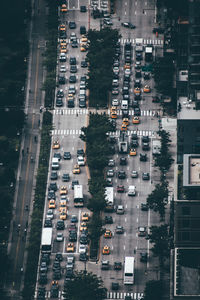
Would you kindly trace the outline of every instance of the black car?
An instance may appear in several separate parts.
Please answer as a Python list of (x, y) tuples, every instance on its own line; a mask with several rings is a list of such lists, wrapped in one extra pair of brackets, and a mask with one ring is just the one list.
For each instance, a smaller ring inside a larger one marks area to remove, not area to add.
[(78, 44), (77, 40), (73, 40), (71, 43), (72, 48), (78, 48)]
[(118, 227), (117, 225), (115, 230), (117, 234), (123, 234), (124, 233), (124, 229), (123, 226), (118, 225)]
[(81, 61), (81, 67), (83, 68), (87, 68), (88, 64), (87, 61), (83, 60), (85, 61)]
[(76, 57), (70, 57), (70, 62), (69, 60), (70, 64), (71, 65), (76, 65)]
[(74, 185), (79, 185), (79, 181), (77, 180), (73, 180), (72, 183), (72, 191), (74, 189)]
[(66, 78), (63, 76), (58, 76), (58, 83), (62, 85), (64, 85), (66, 82)]
[(126, 174), (125, 171), (122, 170), (118, 172), (118, 178), (121, 179), (125, 179), (126, 178)]
[(70, 181), (70, 177), (68, 173), (64, 173), (62, 176), (62, 181), (65, 182), (69, 182)]
[[(40, 273), (39, 276), (39, 284), (46, 284), (47, 282), (47, 274), (45, 273)], [(44, 299), (42, 298), (37, 298), (40, 299)], [(45, 297), (44, 298), (45, 300)]]
[(53, 271), (58, 270), (62, 269), (61, 268), (60, 261), (59, 260), (55, 260), (53, 263)]
[(56, 255), (55, 260), (62, 261), (63, 260), (63, 256), (62, 253), (58, 253), (60, 252), (56, 253)]
[(48, 253), (42, 253), (41, 258), (41, 262), (46, 262), (48, 265), (50, 261), (50, 254)]
[(73, 276), (73, 269), (68, 269), (66, 270), (66, 274), (65, 278), (68, 280), (70, 280)]
[(61, 270), (55, 270), (53, 273), (53, 279), (55, 280), (57, 280), (61, 279)]
[(105, 216), (104, 222), (106, 223), (104, 224), (113, 224), (113, 220), (112, 216)]
[(134, 116), (140, 116), (141, 114), (140, 108), (139, 107), (135, 107), (134, 110)]
[(56, 200), (56, 198), (55, 191), (53, 190), (49, 190), (48, 195), (48, 200), (52, 200), (50, 199)]
[(142, 136), (142, 142), (149, 142), (149, 136)]
[(46, 289), (43, 287), (39, 287), (38, 290), (37, 295), (37, 299), (41, 299), (41, 300), (46, 298)]
[(58, 231), (59, 230), (64, 230), (65, 228), (65, 224), (63, 220), (58, 220), (57, 223), (56, 227)]
[(60, 159), (58, 160), (60, 161), (62, 157), (60, 153), (58, 152), (54, 153), (54, 156), (52, 157), (56, 158)]
[(142, 150), (147, 151), (150, 149), (149, 142), (142, 142)]
[(140, 153), (140, 161), (142, 161), (146, 162), (147, 160), (147, 155), (142, 153)]
[(141, 95), (139, 94), (135, 95), (134, 96), (134, 100), (139, 101), (141, 100)]
[(138, 61), (142, 60), (142, 53), (140, 52), (136, 52), (136, 60), (140, 60)]
[(87, 10), (86, 6), (80, 6), (80, 12), (81, 12), (85, 13)]
[(122, 26), (127, 28), (134, 29), (135, 29), (135, 25), (131, 24), (133, 23), (128, 22), (125, 22), (121, 23)]
[(81, 108), (85, 108), (86, 106), (86, 100), (84, 99), (79, 99), (79, 107)]
[(69, 24), (69, 28), (71, 29), (75, 29), (76, 27), (76, 23), (74, 21), (70, 21)]
[(88, 242), (88, 236), (87, 235), (82, 233), (80, 236), (80, 244), (86, 245)]
[(143, 76), (145, 80), (149, 80), (150, 78), (150, 73), (148, 72), (144, 72)]
[(122, 110), (122, 118), (129, 118), (129, 111), (127, 110)]
[(143, 262), (147, 262), (147, 257), (148, 259), (147, 252), (141, 252), (140, 255), (140, 261)]
[(112, 282), (111, 286), (112, 290), (118, 290), (119, 288), (119, 283), (115, 282)]
[(71, 231), (69, 234), (69, 241), (72, 242), (76, 242), (77, 240), (77, 232), (75, 231)]
[(51, 228), (52, 228), (52, 220), (48, 218), (46, 220), (45, 218), (44, 227), (48, 228), (46, 227)]
[(63, 106), (63, 102), (62, 98), (57, 98), (56, 101), (56, 107), (62, 107)]
[(144, 211), (148, 211), (148, 205), (145, 203), (141, 203), (141, 210)]
[(86, 253), (80, 253), (79, 258), (80, 261), (87, 261), (88, 258)]
[(137, 88), (137, 87), (140, 88), (141, 86), (141, 80), (140, 79), (136, 79), (134, 82), (134, 87)]
[(141, 71), (136, 71), (135, 74), (136, 79), (137, 78), (141, 78), (142, 74)]
[(143, 172), (142, 175), (142, 179), (145, 180), (149, 180), (150, 178), (150, 177), (149, 173), (145, 172)]
[(77, 157), (80, 156), (85, 156), (84, 150), (82, 149), (78, 149), (77, 152)]
[(69, 78), (69, 83), (76, 83), (76, 76), (75, 75), (71, 75)]
[(57, 191), (58, 187), (57, 188), (57, 183), (55, 182), (51, 183), (50, 183), (48, 187), (49, 192), (50, 190)]
[(50, 179), (53, 180), (57, 180), (58, 179), (58, 175), (56, 171), (55, 171), (51, 172), (51, 174)]
[(84, 26), (80, 26), (80, 34), (82, 35), (86, 34), (86, 27)]
[(133, 100), (132, 103), (132, 107), (134, 108), (139, 107), (139, 104), (137, 100)]
[(63, 98), (64, 96), (64, 94), (63, 89), (62, 91), (61, 89), (57, 91), (56, 96), (60, 98)]
[(75, 65), (71, 65), (70, 68), (70, 73), (77, 73), (77, 66)]
[(136, 148), (137, 148), (139, 144), (137, 140), (132, 140), (131, 143), (131, 147)]
[(72, 159), (71, 158), (71, 153), (69, 152), (64, 152), (63, 157), (63, 159), (68, 160)]
[(126, 165), (127, 163), (126, 157), (121, 157), (120, 160), (120, 165)]
[(137, 133), (132, 133), (131, 136), (131, 140), (138, 140), (138, 136)]
[(121, 270), (122, 268), (122, 263), (120, 262), (116, 262), (118, 261), (114, 262), (114, 270)]

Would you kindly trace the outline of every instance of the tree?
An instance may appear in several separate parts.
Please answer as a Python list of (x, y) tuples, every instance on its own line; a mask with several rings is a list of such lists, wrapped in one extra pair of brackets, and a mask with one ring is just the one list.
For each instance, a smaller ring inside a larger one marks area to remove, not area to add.
[(94, 299), (98, 300), (102, 300), (106, 298), (106, 288), (103, 287), (103, 283), (101, 279), (96, 276), (95, 274), (86, 272), (85, 271), (81, 271), (79, 272), (75, 272), (74, 278), (67, 283), (64, 288), (65, 296), (64, 294), (64, 299), (69, 300), (94, 300)]
[(152, 248), (151, 249), (155, 256), (158, 256), (160, 261), (160, 265), (162, 266), (164, 261), (164, 258), (169, 257), (170, 243), (170, 239), (168, 229), (168, 225), (166, 224), (159, 226), (151, 226), (150, 229), (150, 233), (148, 236), (149, 241), (154, 244)]
[(105, 197), (104, 193), (104, 189), (100, 190), (100, 191), (95, 193), (95, 195), (91, 198), (89, 198), (87, 208), (93, 211), (94, 212), (98, 212), (103, 211), (106, 205)]
[(144, 300), (160, 300), (162, 296), (163, 289), (162, 284), (162, 282), (160, 281), (151, 280), (146, 283), (146, 286), (144, 292)]
[(168, 201), (168, 184), (167, 182), (163, 182), (160, 184), (156, 184), (155, 188), (152, 192), (152, 193), (148, 195), (147, 200), (148, 207), (154, 210), (155, 212), (159, 212), (159, 213), (162, 220), (165, 214), (165, 206), (167, 205)]
[(161, 148), (160, 155), (158, 155), (155, 159), (155, 166), (159, 166), (160, 169), (162, 174), (165, 174), (170, 168), (174, 160), (172, 157), (171, 152), (170, 154), (169, 149), (171, 141), (169, 137), (170, 137), (170, 134), (164, 130), (163, 130), (159, 132), (159, 134), (161, 137)]

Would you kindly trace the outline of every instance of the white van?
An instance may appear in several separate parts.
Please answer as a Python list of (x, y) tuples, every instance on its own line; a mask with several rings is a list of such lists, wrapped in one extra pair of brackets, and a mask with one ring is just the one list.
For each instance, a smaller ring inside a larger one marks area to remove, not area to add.
[(128, 100), (122, 100), (121, 103), (121, 109), (123, 110), (127, 110), (128, 108)]
[(60, 166), (59, 159), (60, 158), (54, 157), (53, 156), (51, 168), (53, 170), (58, 170)]
[(128, 189), (128, 196), (135, 196), (136, 194), (136, 187), (134, 186), (129, 186)]
[(84, 89), (80, 89), (80, 94), (79, 92), (80, 98), (82, 96), (86, 96), (86, 90)]

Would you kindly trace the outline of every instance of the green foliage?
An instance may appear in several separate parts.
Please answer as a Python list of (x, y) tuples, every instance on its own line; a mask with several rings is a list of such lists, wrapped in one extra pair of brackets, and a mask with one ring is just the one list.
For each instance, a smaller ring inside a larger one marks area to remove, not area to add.
[(168, 225), (166, 224), (159, 226), (151, 226), (150, 229), (150, 233), (148, 236), (149, 241), (154, 244), (152, 248), (151, 249), (154, 254), (155, 255), (159, 257), (160, 262), (161, 266), (163, 264), (163, 260), (165, 257), (169, 257), (170, 251), (170, 239), (168, 229)]
[(160, 300), (162, 299), (163, 287), (162, 282), (160, 281), (151, 280), (146, 283), (146, 285), (144, 293), (144, 300)]
[(160, 184), (156, 184), (155, 188), (152, 192), (152, 193), (148, 195), (147, 200), (148, 207), (154, 210), (155, 212), (159, 212), (161, 219), (164, 217), (165, 213), (165, 206), (167, 205), (168, 201), (168, 184), (167, 182), (163, 182)]
[(155, 159), (155, 166), (159, 166), (160, 170), (162, 174), (166, 173), (170, 168), (174, 160), (172, 157), (171, 153), (169, 151), (170, 144), (171, 142), (170, 138), (170, 134), (164, 130), (158, 132), (161, 137), (161, 148), (160, 155), (158, 155)]
[(26, 271), (24, 280), (23, 299), (32, 299), (34, 292), (36, 277), (41, 238), (41, 232), (43, 216), (44, 205), (45, 201), (46, 185), (48, 173), (49, 157), (51, 146), (51, 140), (50, 131), (52, 128), (52, 114), (46, 111), (43, 115), (43, 120), (41, 136), (41, 140), (39, 162), (38, 171), (36, 180), (36, 184), (34, 204), (31, 223), (30, 239), (29, 240), (28, 253)]
[(89, 103), (91, 107), (104, 107), (108, 105), (108, 93), (111, 89), (112, 85), (112, 69), (113, 59), (115, 51), (115, 46), (119, 38), (119, 32), (115, 29), (105, 28), (99, 31), (93, 30), (89, 30), (88, 35), (88, 39), (90, 40), (90, 44), (87, 56), (89, 63), (89, 72), (88, 87), (90, 91), (90, 99)]
[(64, 299), (69, 300), (94, 300), (94, 299), (98, 300), (102, 300), (106, 298), (106, 290), (103, 286), (103, 284), (102, 280), (92, 273), (88, 273), (84, 271), (79, 271), (81, 272), (75, 272), (75, 275), (72, 281), (71, 279), (66, 286), (65, 290), (64, 288), (65, 294)]

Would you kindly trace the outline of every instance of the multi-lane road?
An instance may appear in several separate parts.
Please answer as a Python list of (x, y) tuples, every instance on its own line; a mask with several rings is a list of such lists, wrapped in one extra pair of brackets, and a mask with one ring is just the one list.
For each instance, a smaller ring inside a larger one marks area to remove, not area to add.
[[(152, 184), (156, 181), (156, 171), (153, 166), (152, 150), (152, 140), (156, 138), (158, 127), (158, 119), (156, 115), (160, 110), (159, 104), (152, 103), (152, 96), (156, 94), (152, 77), (147, 82), (142, 78), (142, 89), (146, 83), (151, 87), (151, 94), (143, 94), (140, 103), (141, 114), (139, 125), (131, 124), (134, 113), (133, 107), (129, 107), (129, 119), (130, 123), (127, 134), (129, 142), (132, 133), (137, 133), (139, 144), (137, 156), (125, 155), (127, 159), (127, 165), (121, 166), (119, 163), (121, 155), (117, 152), (113, 157), (115, 161), (113, 182), (114, 190), (115, 205), (123, 204), (125, 211), (122, 216), (112, 212), (113, 224), (105, 226), (112, 231), (113, 237), (108, 240), (101, 238), (99, 255), (97, 263), (89, 261), (85, 264), (79, 260), (79, 229), (81, 212), (88, 210), (84, 208), (80, 209), (74, 207), (73, 200), (72, 180), (78, 180), (83, 186), (84, 195), (88, 196), (88, 172), (87, 167), (81, 167), (81, 174), (73, 175), (73, 168), (77, 160), (77, 149), (84, 148), (84, 144), (79, 137), (82, 126), (87, 126), (90, 108), (80, 108), (78, 99), (80, 87), (80, 78), (87, 73), (87, 69), (81, 67), (81, 62), (86, 58), (86, 53), (80, 51), (80, 26), (84, 26), (88, 29), (100, 29), (103, 23), (101, 19), (93, 19), (91, 13), (93, 6), (106, 7), (106, 1), (74, 1), (67, 2), (68, 12), (60, 15), (61, 24), (67, 24), (71, 21), (76, 21), (76, 29), (67, 29), (67, 40), (70, 40), (70, 33), (75, 32), (77, 37), (78, 47), (73, 49), (68, 43), (67, 62), (58, 62), (58, 74), (62, 64), (67, 68), (63, 75), (67, 78), (66, 84), (58, 86), (65, 94), (62, 107), (55, 107), (53, 114), (53, 120), (52, 141), (59, 140), (60, 146), (59, 150), (52, 149), (50, 163), (56, 151), (62, 155), (68, 150), (71, 154), (71, 160), (61, 159), (57, 182), (58, 188), (53, 224), (53, 248), (51, 256), (51, 262), (48, 268), (48, 282), (46, 286), (46, 296), (50, 298), (50, 285), (53, 278), (52, 265), (57, 252), (62, 252), (64, 260), (61, 264), (63, 272), (59, 284), (59, 298), (64, 285), (66, 258), (66, 246), (69, 241), (69, 233), (67, 227), (70, 223), (71, 215), (77, 215), (78, 238), (75, 244), (75, 269), (80, 270), (86, 268), (102, 277), (105, 285), (108, 290), (108, 298), (120, 299), (129, 293), (134, 300), (142, 297), (146, 280), (158, 279), (158, 262), (151, 254), (149, 242), (143, 237), (138, 236), (138, 230), (139, 226), (145, 226), (148, 233), (149, 226), (159, 223), (156, 215), (150, 211), (141, 211), (141, 203), (146, 203), (146, 198), (153, 188)], [(150, 44), (154, 45), (154, 56), (161, 52), (163, 41), (161, 36), (157, 37), (151, 32), (155, 24), (155, 1), (136, 1), (128, 0), (120, 1), (116, 0), (115, 13), (111, 18), (114, 27), (120, 30), (121, 37), (119, 41), (121, 51), (119, 73), (119, 94), (113, 98), (122, 99), (121, 89), (123, 85), (124, 65), (124, 46), (126, 42), (132, 42), (132, 71), (129, 91), (130, 99), (134, 100), (134, 84), (135, 74), (134, 65), (136, 60), (135, 55), (135, 46), (139, 39), (143, 46)], [(59, 218), (59, 190), (62, 185), (68, 186), (68, 215), (65, 223), (67, 228), (63, 231), (64, 237), (64, 242), (56, 242), (56, 223)], [(123, 264), (125, 256), (134, 256), (136, 261), (135, 270), (135, 284), (127, 287), (123, 283), (123, 270), (115, 271), (113, 267), (115, 261), (119, 261)], [(68, 93), (70, 72), (69, 57), (76, 57), (77, 63), (76, 83), (75, 108), (68, 108), (66, 99)], [(141, 138), (148, 135), (150, 139), (150, 149), (147, 153), (147, 162), (141, 162), (138, 155), (142, 152), (141, 147)], [(119, 106), (117, 110), (117, 130), (111, 134), (119, 138), (122, 121), (122, 111)], [(136, 197), (127, 197), (127, 190), (130, 185), (136, 186)], [(101, 270), (101, 260), (109, 260), (111, 266), (110, 270)], [(128, 29), (121, 26), (121, 22), (129, 22), (135, 25), (136, 29)], [(106, 256), (102, 255), (102, 247), (107, 244), (110, 248), (110, 255)], [(147, 252), (149, 258), (145, 263), (140, 261), (140, 252)], [(116, 173), (120, 170), (125, 170), (127, 177), (123, 180), (118, 178)], [(114, 228), (121, 224), (124, 228), (124, 234), (117, 235)], [(70, 181), (66, 183), (62, 181), (62, 173), (69, 173)], [(124, 185), (126, 193), (117, 193), (117, 185)], [(148, 172), (151, 180), (143, 181), (142, 177), (142, 172)], [(113, 291), (111, 287), (111, 282), (118, 282), (119, 290)], [(138, 171), (138, 178), (132, 178), (130, 173), (134, 170)], [(80, 12), (80, 5), (87, 7), (87, 12)], [(51, 166), (49, 166), (48, 185), (51, 181)], [(46, 201), (44, 219), (48, 208), (48, 201)], [(41, 285), (37, 283), (36, 290)], [(110, 109), (106, 112), (110, 115)], [(144, 65), (144, 55), (142, 62)]]

